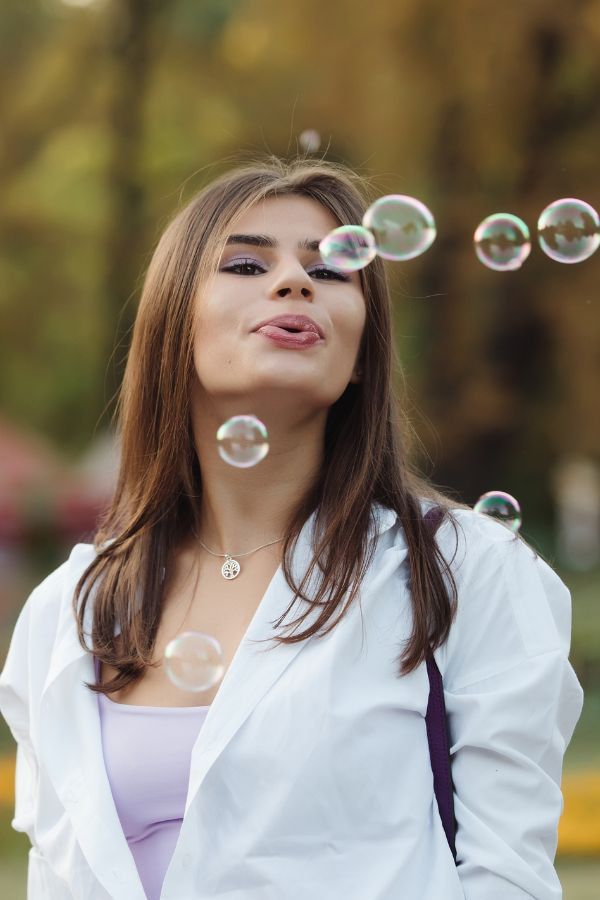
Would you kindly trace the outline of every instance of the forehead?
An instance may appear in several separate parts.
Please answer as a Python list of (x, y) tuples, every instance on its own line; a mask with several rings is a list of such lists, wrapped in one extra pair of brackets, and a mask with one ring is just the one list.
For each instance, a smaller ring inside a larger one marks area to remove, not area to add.
[(236, 220), (235, 225), (231, 230), (237, 233), (258, 233), (272, 236), (282, 243), (297, 243), (305, 238), (319, 240), (340, 224), (332, 213), (312, 198), (296, 195), (267, 198), (258, 203)]

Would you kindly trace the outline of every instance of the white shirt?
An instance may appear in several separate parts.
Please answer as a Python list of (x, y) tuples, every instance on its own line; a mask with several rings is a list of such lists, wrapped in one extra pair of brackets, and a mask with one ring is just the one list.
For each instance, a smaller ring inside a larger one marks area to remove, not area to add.
[[(328, 635), (286, 645), (251, 643), (272, 635), (272, 624), (293, 598), (280, 566), (269, 585), (222, 682), (194, 746), (184, 820), (160, 896), (166, 900), (459, 900), (555, 900), (563, 895), (553, 864), (562, 802), (560, 784), (563, 755), (582, 709), (583, 691), (568, 660), (571, 618), (570, 593), (552, 569), (501, 524), (468, 510), (457, 510), (458, 548), (450, 521), (437, 531), (438, 545), (453, 567), (459, 589), (459, 611), (446, 644), (434, 653), (443, 678), (449, 724), (456, 813), (458, 866), (454, 864), (436, 807), (425, 725), (429, 686), (425, 664), (399, 678), (396, 660), (411, 629), (411, 607), (407, 584), (407, 546), (395, 512), (376, 504), (377, 546), (357, 603)], [(28, 900), (143, 900), (144, 893), (115, 808), (103, 761), (97, 699), (82, 683), (94, 679), (93, 658), (79, 644), (71, 605), (75, 584), (94, 556), (93, 544), (76, 544), (68, 559), (32, 591), (18, 619), (0, 684), (0, 708), (18, 742), (15, 827), (30, 837)], [(312, 516), (303, 528), (294, 556), (294, 574), (300, 577), (309, 563)]]

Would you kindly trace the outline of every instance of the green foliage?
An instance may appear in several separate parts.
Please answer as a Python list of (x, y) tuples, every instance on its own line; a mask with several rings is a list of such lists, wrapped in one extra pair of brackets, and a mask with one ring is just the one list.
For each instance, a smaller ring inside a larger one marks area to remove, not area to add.
[[(582, 677), (600, 687), (600, 605), (598, 601), (600, 594), (600, 572), (593, 573), (576, 573), (562, 574), (572, 593), (573, 601), (572, 636), (571, 653), (576, 665), (579, 664)], [(597, 711), (600, 724), (600, 706)]]
[(168, 19), (166, 23), (170, 30), (179, 40), (186, 41), (193, 45), (201, 44), (209, 46), (218, 39), (231, 16), (240, 5), (240, 0), (205, 0), (201, 3), (192, 3), (188, 0), (177, 0), (169, 5)]

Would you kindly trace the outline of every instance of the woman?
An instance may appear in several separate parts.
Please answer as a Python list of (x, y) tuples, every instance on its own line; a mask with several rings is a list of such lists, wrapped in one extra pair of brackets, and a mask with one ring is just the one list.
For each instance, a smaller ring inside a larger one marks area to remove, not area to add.
[[(122, 455), (115, 496), (91, 544), (83, 543), (33, 591), (19, 617), (0, 685), (0, 706), (19, 745), (14, 827), (30, 837), (29, 896), (35, 898), (177, 898), (377, 900), (559, 898), (562, 892), (553, 864), (561, 802), (561, 758), (581, 712), (582, 690), (569, 663), (570, 593), (549, 567), (502, 525), (449, 501), (410, 469), (406, 423), (397, 402), (389, 299), (381, 260), (346, 275), (322, 263), (318, 242), (337, 225), (360, 222), (367, 202), (359, 178), (341, 167), (321, 162), (271, 160), (226, 174), (195, 197), (165, 229), (148, 268), (117, 412)], [(431, 646), (444, 679), (457, 824), (455, 865), (435, 803), (425, 723), (429, 686), (424, 660)], [(166, 676), (162, 658), (168, 641), (185, 630), (205, 632), (221, 641), (226, 671), (222, 681), (203, 693), (183, 693)], [(222, 423), (237, 414), (254, 414), (268, 426), (270, 452), (255, 468), (231, 467), (218, 454), (214, 435)], [(444, 507), (446, 517), (435, 536), (423, 516), (432, 505)], [(238, 577), (224, 579), (220, 566), (231, 555), (240, 565)], [(291, 335), (316, 330), (318, 340)]]

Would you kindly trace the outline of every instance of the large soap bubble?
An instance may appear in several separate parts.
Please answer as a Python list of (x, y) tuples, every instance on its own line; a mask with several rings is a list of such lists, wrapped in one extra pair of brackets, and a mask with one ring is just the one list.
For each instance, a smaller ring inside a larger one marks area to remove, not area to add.
[(192, 692), (199, 692), (207, 690), (215, 685), (222, 679), (225, 669), (221, 645), (217, 639), (206, 633), (194, 631), (185, 631), (178, 635), (166, 645), (164, 657), (165, 671), (170, 681), (181, 690)]
[(489, 268), (499, 271), (509, 271), (519, 269), (529, 255), (531, 250), (530, 234), (526, 223), (518, 217), (508, 213), (496, 213), (489, 216), (480, 223), (474, 234), (474, 245), (477, 256), (482, 263)]
[(363, 268), (371, 262), (376, 256), (375, 241), (370, 231), (360, 225), (344, 225), (333, 230), (320, 241), (319, 248), (320, 253), (324, 262), (342, 271), (355, 271)]
[(542, 212), (537, 223), (539, 244), (543, 251), (552, 259), (562, 263), (578, 263), (590, 257), (600, 245), (600, 221), (597, 211), (587, 202), (573, 198), (564, 198), (552, 202)]
[(410, 196), (393, 194), (381, 197), (368, 208), (363, 217), (362, 224), (372, 232), (375, 238), (375, 244), (378, 255), (389, 260), (405, 261), (423, 254), (434, 242), (436, 235), (436, 227), (433, 215), (422, 202)]
[(232, 417), (220, 426), (216, 434), (218, 451), (222, 459), (229, 464), (236, 467), (244, 468), (256, 465), (266, 456), (269, 450), (268, 435), (266, 427), (257, 417), (249, 415), (241, 415)]

